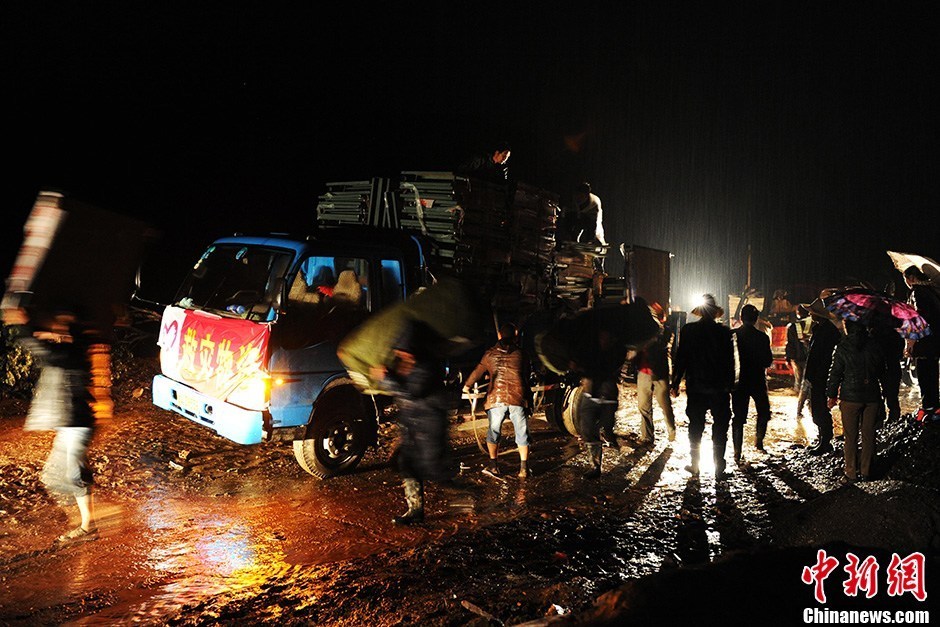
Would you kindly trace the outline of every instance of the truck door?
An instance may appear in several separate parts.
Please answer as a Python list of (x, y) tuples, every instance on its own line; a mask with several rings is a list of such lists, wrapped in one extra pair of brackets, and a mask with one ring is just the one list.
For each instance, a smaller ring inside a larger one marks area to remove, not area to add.
[(337, 344), (345, 335), (368, 315), (375, 299), (371, 287), (375, 278), (369, 275), (374, 265), (367, 258), (311, 254), (301, 259), (293, 277), (288, 278), (287, 298), (272, 334), (272, 350), (270, 368), (272, 383), (270, 411), (274, 428), (305, 425), (309, 421), (313, 404), (329, 381), (346, 372), (336, 355)]

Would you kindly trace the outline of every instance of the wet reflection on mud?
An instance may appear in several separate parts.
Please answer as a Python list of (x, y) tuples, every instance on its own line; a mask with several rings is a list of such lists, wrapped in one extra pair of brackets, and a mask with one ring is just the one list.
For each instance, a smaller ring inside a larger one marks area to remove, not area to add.
[[(469, 604), (510, 623), (543, 615), (552, 608), (577, 609), (624, 581), (681, 565), (706, 563), (732, 550), (752, 548), (769, 542), (774, 511), (811, 499), (835, 487), (832, 479), (840, 473), (840, 456), (811, 457), (802, 448), (816, 436), (811, 419), (795, 420), (796, 396), (771, 394), (772, 417), (766, 442), (769, 456), (753, 448), (754, 410), (745, 429), (744, 464), (736, 467), (727, 450), (729, 478), (715, 481), (709, 422), (702, 441), (701, 474), (693, 478), (685, 468), (690, 461), (683, 396), (675, 403), (678, 439), (667, 442), (658, 406), (655, 410), (656, 444), (652, 450), (638, 448), (604, 449), (602, 476), (594, 482), (581, 479), (589, 463), (581, 443), (538, 424), (532, 428), (531, 478), (517, 478), (518, 453), (508, 448), (501, 456), (502, 476), (482, 474), (485, 460), (470, 436), (455, 442), (455, 455), (466, 469), (455, 486), (427, 485), (425, 525), (400, 528), (390, 522), (404, 507), (400, 482), (388, 460), (374, 459), (358, 472), (321, 483), (282, 471), (262, 475), (259, 456), (243, 466), (240, 452), (200, 453), (188, 476), (154, 467), (155, 478), (123, 503), (124, 511), (101, 541), (58, 554), (37, 555), (19, 570), (9, 567), (0, 573), (34, 617), (47, 624), (194, 624), (275, 622), (279, 624), (460, 624), (470, 619)], [(617, 432), (625, 436), (640, 431), (635, 400), (625, 399), (618, 417)], [(37, 591), (29, 572), (47, 568), (46, 587)]]

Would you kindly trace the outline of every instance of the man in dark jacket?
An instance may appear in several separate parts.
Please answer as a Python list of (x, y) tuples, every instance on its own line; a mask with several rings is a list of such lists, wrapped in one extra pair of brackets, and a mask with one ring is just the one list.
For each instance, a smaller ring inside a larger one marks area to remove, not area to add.
[(445, 482), (453, 478), (448, 433), (447, 412), (449, 408), (449, 398), (444, 384), (446, 371), (439, 349), (442, 339), (425, 323), (413, 320), (408, 322), (394, 345), (394, 362), (388, 369), (374, 374), (374, 378), (395, 395), (400, 431), (400, 440), (397, 452), (399, 471), (402, 478), (407, 510), (404, 514), (393, 519), (394, 524), (407, 525), (424, 521), (424, 484), (427, 480)]
[(584, 358), (577, 362), (582, 376), (582, 393), (579, 408), (579, 432), (585, 443), (591, 458), (591, 467), (582, 477), (586, 479), (595, 479), (600, 476), (603, 448), (600, 438), (600, 431), (602, 427), (609, 431), (609, 437), (616, 439), (612, 431), (614, 421), (619, 402), (619, 384), (620, 373), (628, 351), (616, 335), (605, 329), (598, 329), (589, 349), (590, 358)]
[[(883, 403), (881, 387), (886, 377), (885, 357), (878, 343), (870, 338), (864, 326), (860, 323), (846, 320), (847, 336), (841, 340), (834, 352), (826, 389), (829, 409), (839, 402), (845, 438), (844, 455), (846, 477), (850, 480), (866, 480), (870, 475), (875, 449), (876, 422)], [(857, 452), (861, 434), (861, 455)]]
[(827, 401), (826, 388), (833, 352), (841, 337), (841, 333), (832, 321), (829, 313), (822, 304), (821, 299), (817, 299), (807, 307), (813, 317), (814, 323), (807, 360), (805, 378), (810, 384), (810, 404), (813, 420), (817, 427), (819, 434), (817, 443), (808, 450), (815, 455), (827, 453), (832, 451), (833, 424), (830, 408)]
[(758, 451), (765, 452), (763, 443), (770, 417), (770, 408), (766, 380), (766, 369), (772, 365), (773, 359), (769, 336), (755, 327), (759, 314), (757, 308), (750, 304), (743, 307), (740, 314), (742, 326), (734, 330), (740, 363), (740, 372), (738, 384), (732, 394), (733, 421), (732, 434), (735, 463), (742, 463), (743, 433), (747, 418), (750, 401), (753, 397), (757, 418), (755, 440), (755, 447)]
[(511, 155), (511, 150), (508, 142), (499, 142), (494, 146), (492, 151), (472, 157), (458, 167), (458, 173), (497, 183), (506, 183), (509, 179), (509, 172), (508, 161)]
[(881, 324), (874, 324), (869, 331), (871, 337), (879, 345), (886, 359), (886, 377), (882, 384), (882, 392), (887, 408), (887, 413), (883, 407), (879, 413), (879, 423), (881, 423), (886, 412), (889, 422), (895, 422), (900, 418), (901, 412), (899, 398), (901, 378), (902, 378), (901, 361), (903, 357), (905, 343), (901, 335), (894, 329)]
[(692, 314), (701, 317), (699, 321), (686, 324), (680, 333), (671, 390), (674, 397), (678, 396), (681, 380), (686, 377), (687, 407), (686, 412), (689, 419), (689, 432), (691, 463), (686, 469), (696, 476), (699, 471), (700, 445), (705, 426), (706, 412), (711, 411), (713, 419), (712, 440), (716, 478), (723, 478), (726, 466), (724, 456), (726, 447), (728, 427), (731, 420), (730, 393), (734, 380), (734, 360), (731, 330), (715, 321), (725, 312), (716, 305), (713, 295), (707, 294), (703, 296), (703, 304), (692, 310)]

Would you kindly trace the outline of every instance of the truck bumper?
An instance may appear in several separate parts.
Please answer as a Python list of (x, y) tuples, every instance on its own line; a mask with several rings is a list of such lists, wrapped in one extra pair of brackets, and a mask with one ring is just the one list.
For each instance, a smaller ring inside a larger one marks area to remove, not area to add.
[(220, 400), (209, 397), (183, 384), (161, 375), (155, 375), (152, 387), (154, 404), (159, 407), (179, 414), (201, 425), (212, 429), (219, 435), (240, 444), (256, 444), (262, 442), (264, 416), (262, 411), (244, 409)]

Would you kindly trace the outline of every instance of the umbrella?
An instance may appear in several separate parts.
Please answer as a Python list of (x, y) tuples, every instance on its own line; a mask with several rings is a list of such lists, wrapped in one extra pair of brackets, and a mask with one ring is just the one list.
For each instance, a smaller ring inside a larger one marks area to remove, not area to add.
[(913, 266), (919, 268), (933, 283), (940, 283), (940, 264), (930, 258), (914, 254), (891, 251), (886, 251), (894, 264), (895, 268), (902, 273), (907, 269)]
[(895, 328), (902, 337), (915, 340), (931, 335), (930, 327), (924, 318), (918, 314), (913, 306), (876, 291), (859, 288), (854, 288), (849, 290), (835, 291), (821, 300), (827, 310), (844, 319), (867, 324), (879, 324)]

